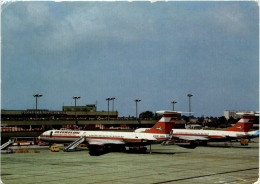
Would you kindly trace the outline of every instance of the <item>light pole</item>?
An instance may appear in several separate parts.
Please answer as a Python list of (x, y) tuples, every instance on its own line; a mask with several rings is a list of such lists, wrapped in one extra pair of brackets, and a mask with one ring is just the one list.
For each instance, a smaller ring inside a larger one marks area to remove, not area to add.
[(111, 99), (113, 103), (112, 104), (112, 112), (114, 112), (114, 100), (117, 98), (113, 97)]
[(173, 112), (174, 110), (174, 104), (178, 102), (175, 101), (170, 102), (173, 104)]
[(138, 111), (138, 107), (137, 103), (141, 101), (140, 99), (136, 99), (134, 100), (136, 103), (136, 119), (139, 119), (137, 117)]
[(82, 98), (79, 96), (73, 96), (73, 98), (75, 102), (75, 116), (76, 126), (78, 124), (77, 115), (76, 102), (76, 100)]
[(38, 107), (37, 109), (38, 103), (38, 98), (42, 97), (44, 95), (40, 94), (36, 94), (32, 95), (36, 98), (36, 121), (37, 119), (37, 113)]
[(191, 115), (191, 103), (190, 98), (194, 95), (191, 94), (186, 95), (189, 97), (189, 118)]
[(106, 98), (106, 99), (108, 102), (108, 121), (109, 119), (109, 101), (113, 99), (111, 98)]

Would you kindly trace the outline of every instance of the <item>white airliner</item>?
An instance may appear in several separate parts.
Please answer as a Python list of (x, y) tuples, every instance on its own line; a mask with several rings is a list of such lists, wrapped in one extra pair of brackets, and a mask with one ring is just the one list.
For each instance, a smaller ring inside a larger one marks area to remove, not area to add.
[(246, 113), (240, 113), (241, 116), (242, 114), (242, 118), (232, 127), (221, 131), (215, 130), (201, 130), (181, 129), (172, 129), (171, 136), (174, 139), (178, 139), (190, 141), (191, 145), (195, 147), (199, 144), (207, 144), (207, 142), (213, 142), (230, 141), (235, 139), (246, 138), (256, 133), (255, 131), (249, 132), (250, 129), (256, 116), (260, 115), (255, 113), (250, 113), (244, 114)]
[(157, 111), (158, 114), (163, 114), (162, 118), (150, 129), (139, 129), (135, 132), (122, 132), (100, 131), (89, 131), (67, 130), (49, 130), (40, 135), (39, 139), (46, 142), (57, 142), (64, 143), (73, 142), (67, 147), (74, 147), (80, 143), (86, 142), (89, 149), (89, 155), (100, 155), (108, 152), (115, 147), (124, 150), (126, 146), (130, 147), (145, 146), (153, 144), (160, 143), (170, 138), (170, 133), (174, 125), (175, 120), (176, 120), (180, 113), (175, 111)]

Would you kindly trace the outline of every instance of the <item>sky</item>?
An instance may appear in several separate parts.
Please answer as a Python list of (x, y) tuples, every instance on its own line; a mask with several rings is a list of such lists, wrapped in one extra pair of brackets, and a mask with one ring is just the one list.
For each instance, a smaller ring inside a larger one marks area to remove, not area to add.
[(74, 105), (73, 96), (81, 96), (76, 105), (97, 104), (97, 110), (107, 110), (107, 103), (106, 98), (115, 96), (114, 109), (118, 111), (120, 116), (135, 116), (136, 106), (134, 99), (142, 99), (138, 104), (138, 112), (166, 110), (172, 110), (171, 101), (176, 101), (175, 110), (182, 111), (188, 111), (189, 107), (187, 94), (191, 93), (191, 110), (195, 116), (223, 116), (224, 110), (259, 110), (259, 12), (257, 2), (253, 1), (195, 2), (121, 2), (16, 2), (8, 2), (2, 5), (1, 9), (1, 109), (22, 110), (35, 108), (35, 99), (32, 94), (39, 93), (43, 95), (38, 101), (38, 109), (61, 110), (63, 105)]

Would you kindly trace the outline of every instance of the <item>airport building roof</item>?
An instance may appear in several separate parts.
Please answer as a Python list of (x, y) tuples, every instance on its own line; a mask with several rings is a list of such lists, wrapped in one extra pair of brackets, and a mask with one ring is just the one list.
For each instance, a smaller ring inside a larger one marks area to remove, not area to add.
[(109, 111), (111, 112), (103, 111), (97, 111), (96, 105), (88, 105), (84, 106), (63, 106), (61, 111), (57, 110), (39, 109), (15, 110), (8, 110), (2, 109), (1, 112), (2, 118), (10, 118), (14, 116), (21, 118), (27, 117), (30, 116), (33, 118), (37, 113), (38, 118), (49, 116), (54, 116), (49, 118), (55, 119), (55, 116), (59, 117), (62, 116), (64, 117), (62, 118), (66, 118), (66, 116), (75, 116), (75, 112), (78, 116), (87, 117), (96, 117), (100, 116), (101, 117), (106, 116), (115, 117), (113, 118), (118, 117), (118, 112), (116, 111)]

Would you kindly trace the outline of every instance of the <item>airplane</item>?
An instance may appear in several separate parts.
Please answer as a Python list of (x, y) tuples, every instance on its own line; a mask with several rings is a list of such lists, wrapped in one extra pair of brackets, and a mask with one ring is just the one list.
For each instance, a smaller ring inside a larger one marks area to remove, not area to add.
[(256, 138), (259, 137), (259, 130), (255, 130), (257, 131), (252, 131), (248, 132), (248, 137), (247, 138), (250, 142), (252, 138)]
[(142, 148), (146, 151), (146, 146), (150, 145), (150, 152), (151, 150), (151, 144), (157, 144), (167, 140), (170, 138), (170, 133), (178, 116), (181, 114), (175, 111), (157, 111), (158, 114), (162, 114), (162, 118), (151, 128), (147, 129), (139, 129), (138, 131), (134, 132), (97, 131), (63, 130), (49, 130), (45, 132), (39, 136), (39, 140), (46, 142), (54, 143), (55, 142), (66, 143), (70, 142), (71, 144), (64, 149), (68, 149), (73, 148), (83, 142), (86, 142), (91, 156), (98, 156), (109, 152), (115, 149), (117, 150), (124, 151), (127, 147), (135, 149), (136, 148)]
[(259, 131), (257, 132), (253, 131), (249, 132), (254, 120), (259, 114), (255, 113), (236, 113), (243, 116), (241, 118), (233, 127), (223, 130), (202, 130), (180, 129), (172, 129), (171, 134), (171, 139), (176, 139), (189, 141), (190, 143), (190, 148), (194, 148), (198, 146), (199, 145), (207, 145), (207, 142), (221, 142), (235, 140), (243, 138), (253, 137), (259, 135)]
[(255, 131), (251, 131), (247, 134), (250, 134), (248, 135), (250, 139), (251, 138), (259, 137), (259, 130)]

